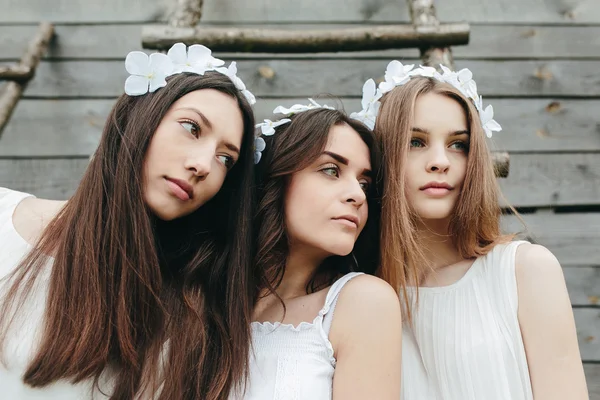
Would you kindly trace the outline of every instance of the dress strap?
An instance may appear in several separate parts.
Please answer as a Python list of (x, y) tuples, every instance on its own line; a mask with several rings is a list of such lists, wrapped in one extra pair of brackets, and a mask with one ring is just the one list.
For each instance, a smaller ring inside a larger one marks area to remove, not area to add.
[(323, 316), (323, 329), (326, 335), (328, 335), (330, 330), (336, 304), (340, 293), (343, 288), (349, 281), (357, 276), (365, 274), (361, 272), (350, 272), (339, 279), (332, 285), (327, 294), (324, 306), (320, 312), (320, 315)]

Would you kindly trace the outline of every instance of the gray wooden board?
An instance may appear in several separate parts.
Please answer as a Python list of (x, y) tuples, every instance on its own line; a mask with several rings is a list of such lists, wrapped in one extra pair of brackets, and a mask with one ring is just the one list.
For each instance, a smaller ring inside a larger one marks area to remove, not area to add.
[(600, 364), (584, 364), (584, 367), (590, 400), (600, 400)]
[(600, 153), (591, 153), (587, 154), (512, 154), (510, 162), (510, 172), (508, 178), (499, 180), (500, 186), (509, 203), (524, 207), (579, 205), (600, 205)]
[(565, 267), (563, 270), (572, 305), (577, 305), (600, 306), (600, 266), (594, 267)]
[(596, 308), (575, 308), (574, 312), (581, 356), (584, 361), (600, 361), (600, 309)]
[[(581, 27), (575, 26), (544, 26), (536, 25), (498, 26), (471, 26), (470, 44), (466, 46), (453, 47), (454, 59), (498, 59), (527, 58), (532, 59), (557, 58), (600, 59), (600, 27), (594, 26)], [(140, 37), (142, 25), (60, 25), (56, 27), (56, 36), (45, 57), (55, 59), (111, 59), (122, 60), (129, 51), (139, 49), (141, 45)], [(36, 26), (26, 25), (0, 25), (0, 60), (11, 61), (19, 59), (28, 42), (35, 35)], [(419, 57), (418, 49), (404, 49), (373, 52), (329, 53), (294, 55), (295, 58), (353, 58), (358, 59), (373, 58), (386, 59)], [(261, 54), (249, 53), (227, 54), (220, 53), (216, 55), (234, 59), (249, 58), (275, 58), (290, 57), (286, 54)], [(355, 25), (324, 25), (312, 24), (308, 25), (292, 24), (275, 27), (279, 29), (336, 29)], [(263, 29), (276, 26), (260, 24)]]
[(597, 246), (600, 242), (600, 213), (588, 212), (590, 213), (549, 213), (545, 214), (541, 213), (523, 215), (525, 228), (516, 217), (503, 217), (502, 225), (504, 232), (520, 232), (519, 237), (541, 244), (549, 248), (563, 265), (600, 266), (600, 253)]
[[(202, 22), (260, 22), (267, 23), (304, 22), (348, 22), (367, 21), (406, 22), (410, 21), (406, 2), (395, 0), (306, 0), (300, 2), (293, 0), (255, 0), (251, 1), (225, 0), (204, 0)], [(531, 23), (580, 24), (600, 23), (600, 4), (594, 0), (562, 0), (558, 1), (532, 0), (525, 2), (520, 0), (443, 0), (436, 3), (438, 17), (442, 22), (465, 21), (476, 23)], [(88, 22), (145, 21), (164, 19), (167, 2), (163, 0), (106, 0), (101, 3), (93, 3), (74, 0), (58, 0), (50, 2), (43, 0), (1, 0), (0, 7), (4, 12), (0, 15), (0, 23), (35, 23), (41, 20), (78, 23)]]
[[(330, 93), (340, 96), (360, 97), (363, 84), (367, 78), (382, 80), (388, 60), (268, 60), (246, 60), (238, 64), (239, 75), (255, 95), (265, 97), (293, 97), (310, 96), (316, 93)], [(486, 96), (535, 97), (551, 97), (558, 96), (587, 97), (600, 96), (600, 61), (459, 61), (456, 68), (468, 67), (473, 71), (481, 95)], [(43, 97), (58, 98), (62, 97), (95, 98), (114, 97), (122, 93), (123, 83), (128, 75), (125, 69), (123, 60), (115, 61), (47, 61), (40, 64), (35, 78), (30, 84), (24, 95), (26, 97)], [(270, 67), (274, 72), (274, 77), (269, 79), (262, 77), (259, 71), (259, 67)], [(405, 60), (406, 63), (419, 63), (419, 60)]]
[[(600, 151), (600, 131), (597, 113), (600, 108), (600, 100), (562, 100), (550, 107), (552, 100), (538, 99), (489, 99), (494, 107), (496, 118), (502, 125), (504, 130), (493, 137), (492, 147), (497, 150), (516, 152)], [(96, 146), (105, 120), (115, 100), (31, 100), (25, 99), (20, 101), (11, 120), (0, 139), (0, 156), (83, 156), (91, 154)], [(289, 106), (295, 103), (306, 103), (307, 99), (296, 98), (292, 99), (259, 99), (255, 107), (256, 119), (273, 118), (272, 110), (279, 104)], [(360, 100), (343, 98), (342, 102), (348, 112), (359, 110)], [(338, 105), (328, 100), (323, 101), (329, 103)]]

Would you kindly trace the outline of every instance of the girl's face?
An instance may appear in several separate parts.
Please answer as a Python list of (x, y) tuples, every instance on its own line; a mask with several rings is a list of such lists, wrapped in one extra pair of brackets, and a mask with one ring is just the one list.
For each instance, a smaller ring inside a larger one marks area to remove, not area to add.
[(411, 135), (410, 148), (406, 162), (406, 186), (407, 196), (411, 207), (422, 220), (440, 220), (449, 219), (459, 196), (466, 173), (469, 142), (469, 134), (465, 112), (457, 101), (447, 96), (430, 92), (418, 97), (415, 104), (414, 119)]
[(357, 132), (347, 125), (343, 124), (332, 127), (329, 133), (328, 141), (324, 151), (311, 165), (291, 176), (285, 199), (285, 221), (291, 249), (308, 252), (318, 257), (327, 257), (333, 255), (346, 255), (350, 253), (368, 218), (368, 208), (366, 194), (372, 181), (369, 149)]
[(213, 89), (202, 89), (187, 94), (173, 103), (159, 125), (151, 141), (145, 158), (144, 173), (144, 200), (153, 213), (162, 220), (173, 220), (189, 214), (195, 211), (209, 200), (219, 191), (229, 170), (233, 167), (239, 157), (244, 128), (242, 114), (235, 98)]

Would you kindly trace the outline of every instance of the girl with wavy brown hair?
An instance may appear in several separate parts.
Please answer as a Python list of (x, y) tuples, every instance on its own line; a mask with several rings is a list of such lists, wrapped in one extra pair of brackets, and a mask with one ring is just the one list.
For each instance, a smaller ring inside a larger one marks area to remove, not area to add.
[(257, 243), (256, 269), (261, 272), (261, 292), (253, 315), (250, 372), (246, 393), (232, 393), (232, 399), (263, 400), (397, 399), (400, 394), (400, 341), (401, 329), (400, 306), (394, 290), (382, 280), (363, 273), (374, 273), (379, 260), (378, 236), (379, 206), (377, 185), (379, 155), (372, 132), (361, 123), (346, 116), (343, 112), (312, 102), (310, 106), (296, 105), (288, 109), (276, 108), (289, 117), (274, 122), (267, 120), (260, 125), (263, 136), (257, 139), (258, 184)]
[(206, 47), (176, 45), (166, 54), (129, 53), (125, 66), (131, 74), (106, 123), (100, 143), (73, 196), (67, 202), (38, 199), (28, 194), (0, 188), (0, 289), (2, 309), (0, 316), (0, 386), (3, 398), (14, 399), (199, 399), (222, 400), (246, 375), (250, 335), (250, 322), (256, 286), (251, 269), (252, 245), (254, 117), (250, 104), (254, 99), (235, 75), (234, 68), (218, 68), (220, 61), (212, 57)]
[(362, 118), (375, 119), (375, 133), (382, 148), (384, 160), (381, 243), (382, 259), (379, 274), (398, 289), (405, 311), (406, 321), (403, 338), (403, 400), (441, 399), (479, 400), (586, 399), (586, 385), (579, 353), (573, 314), (560, 264), (547, 248), (522, 241), (513, 241), (515, 235), (501, 233), (499, 193), (486, 137), (502, 128), (494, 120), (491, 105), (485, 108), (469, 69), (454, 72), (442, 66), (442, 74), (430, 67), (414, 68), (393, 60), (388, 66), (384, 80), (375, 92), (373, 82), (365, 86), (373, 95), (369, 104), (363, 105)]

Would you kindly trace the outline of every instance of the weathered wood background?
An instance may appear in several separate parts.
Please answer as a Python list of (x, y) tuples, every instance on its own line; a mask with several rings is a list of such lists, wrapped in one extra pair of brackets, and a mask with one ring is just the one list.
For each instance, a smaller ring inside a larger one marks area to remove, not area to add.
[[(453, 48), (457, 66), (472, 68), (482, 94), (495, 106), (496, 118), (506, 130), (494, 136), (495, 148), (511, 152), (510, 178), (500, 181), (508, 201), (524, 211), (530, 238), (550, 248), (562, 262), (576, 318), (580, 346), (592, 400), (600, 398), (600, 7), (599, 0), (437, 0), (438, 18), (443, 22), (470, 22), (472, 36), (469, 46)], [(0, 185), (30, 192), (42, 197), (64, 199), (72, 193), (99, 138), (105, 118), (126, 77), (123, 60), (128, 51), (140, 48), (141, 24), (165, 21), (170, 0), (105, 0), (101, 2), (78, 0), (0, 0), (0, 63), (16, 62), (42, 19), (56, 24), (57, 36), (0, 141)], [(358, 109), (361, 85), (368, 77), (381, 77), (389, 59), (418, 62), (418, 50), (388, 51), (317, 55), (217, 54), (220, 58), (241, 60), (240, 75), (260, 100), (256, 107), (258, 118), (265, 118), (278, 103), (290, 104), (317, 93), (330, 93), (340, 97), (348, 110)], [(335, 27), (362, 24), (409, 22), (408, 9), (404, 0), (250, 0), (205, 0), (202, 23), (273, 26), (288, 28)], [(507, 228), (522, 230), (515, 219), (505, 218)], [(273, 75), (260, 73), (270, 66)]]

